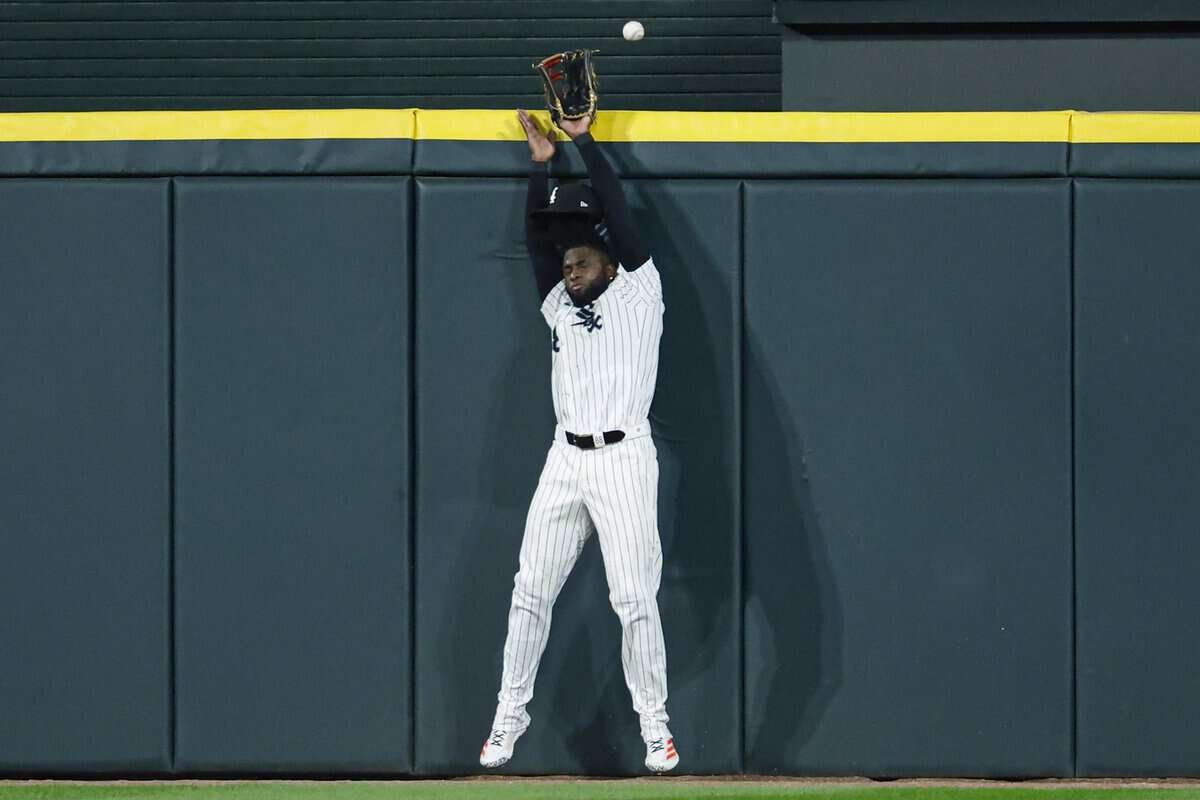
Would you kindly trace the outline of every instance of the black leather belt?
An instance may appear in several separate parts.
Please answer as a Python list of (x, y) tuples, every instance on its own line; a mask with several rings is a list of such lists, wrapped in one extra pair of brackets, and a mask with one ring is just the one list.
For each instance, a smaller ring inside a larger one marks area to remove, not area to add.
[(564, 432), (568, 444), (572, 445), (585, 450), (598, 448), (608, 444), (614, 444), (623, 440), (625, 437), (624, 431), (616, 430), (602, 433), (603, 441), (597, 444), (595, 435), (579, 435), (569, 432)]

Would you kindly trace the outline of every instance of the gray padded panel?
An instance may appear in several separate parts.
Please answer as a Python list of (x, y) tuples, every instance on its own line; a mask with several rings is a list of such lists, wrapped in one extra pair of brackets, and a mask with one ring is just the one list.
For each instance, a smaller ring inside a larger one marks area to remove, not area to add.
[(0, 175), (74, 176), (103, 175), (259, 175), (322, 174), (326, 175), (359, 174), (406, 174), (410, 172), (414, 147), (411, 139), (389, 139), (193, 140), (137, 141), (45, 141), (23, 142), (0, 141)]
[(1189, 181), (1087, 181), (1076, 186), (1076, 508), (1078, 692), (1078, 769), (1080, 775), (1200, 775), (1194, 720), (1200, 712), (1196, 666), (1200, 661), (1200, 581), (1196, 580), (1200, 557), (1200, 492), (1196, 491), (1200, 464), (1200, 383), (1196, 368), (1200, 358), (1197, 312), (1200, 307), (1200, 235), (1195, 224), (1200, 208), (1200, 183)]
[(408, 428), (409, 183), (407, 179), (190, 179), (176, 183), (177, 411), (177, 598), (176, 602), (178, 769), (187, 772), (393, 772), (408, 769), (410, 758), (410, 612)]
[[(416, 769), (423, 774), (478, 773), (478, 751), (494, 713), (508, 609), (525, 515), (555, 425), (549, 392), (550, 343), (523, 245), (524, 180), (422, 179), (418, 181), (417, 467)], [(660, 526), (665, 556), (660, 602), (668, 651), (669, 710), (686, 772), (738, 771), (739, 660), (737, 371), (739, 189), (734, 183), (667, 181), (651, 184), (627, 182), (627, 191), (663, 275), (667, 308), (658, 389), (652, 415), (660, 464)], [(530, 710), (534, 722), (505, 772), (628, 774), (643, 772), (644, 752), (619, 663), (619, 627), (611, 610), (597, 543), (591, 540), (555, 608), (554, 625)]]
[(0, 181), (0, 215), (7, 233), (0, 258), (0, 558), (0, 772), (27, 774), (166, 771), (170, 759), (169, 674), (168, 186), (166, 181), (76, 181)]
[(810, 774), (1032, 776), (1070, 775), (1072, 724), (1068, 185), (1059, 181), (898, 181), (746, 184), (745, 320), (746, 770)]
[(1070, 171), (1072, 175), (1091, 177), (1139, 177), (1194, 178), (1200, 177), (1200, 143), (1088, 143), (1084, 144), (1072, 144), (1070, 150)]

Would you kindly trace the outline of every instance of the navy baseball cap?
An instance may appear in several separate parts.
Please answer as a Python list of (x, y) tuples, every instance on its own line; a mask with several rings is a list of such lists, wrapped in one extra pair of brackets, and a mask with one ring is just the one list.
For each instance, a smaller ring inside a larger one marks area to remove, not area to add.
[(549, 205), (545, 208), (531, 213), (530, 217), (547, 221), (567, 215), (584, 218), (594, 221), (599, 221), (603, 215), (597, 196), (589, 185), (581, 182), (559, 184), (551, 193)]

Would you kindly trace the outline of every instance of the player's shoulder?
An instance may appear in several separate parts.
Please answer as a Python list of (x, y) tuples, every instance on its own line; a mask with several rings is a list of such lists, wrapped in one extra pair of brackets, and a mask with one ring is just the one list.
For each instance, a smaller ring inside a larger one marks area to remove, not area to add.
[(642, 276), (648, 278), (659, 279), (659, 272), (652, 256), (648, 256), (645, 262), (633, 269), (627, 271), (634, 276)]
[(646, 260), (641, 264), (630, 267), (629, 265), (621, 264), (622, 268), (631, 274), (634, 274), (644, 269), (656, 269), (654, 259), (652, 255), (647, 255)]
[(547, 322), (553, 327), (556, 321), (562, 314), (565, 308), (571, 304), (569, 299), (564, 281), (559, 281), (550, 291), (542, 302), (541, 311)]
[(646, 261), (634, 269), (622, 271), (631, 290), (639, 294), (661, 302), (662, 298), (662, 290), (661, 277), (652, 257), (648, 257)]

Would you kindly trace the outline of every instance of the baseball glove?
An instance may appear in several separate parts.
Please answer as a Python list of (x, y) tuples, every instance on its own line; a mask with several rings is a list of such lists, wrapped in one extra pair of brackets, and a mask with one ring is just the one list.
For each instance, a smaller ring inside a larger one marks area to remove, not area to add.
[(587, 117), (594, 121), (597, 107), (597, 80), (592, 58), (597, 51), (582, 49), (554, 54), (533, 65), (533, 69), (539, 72), (544, 83), (546, 104), (556, 126), (561, 119), (575, 120)]

